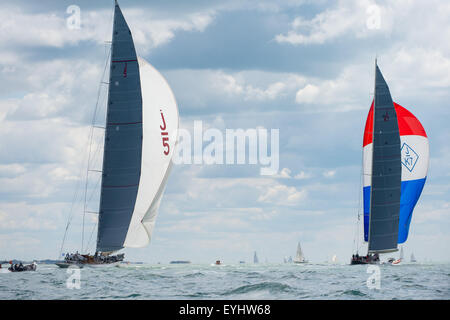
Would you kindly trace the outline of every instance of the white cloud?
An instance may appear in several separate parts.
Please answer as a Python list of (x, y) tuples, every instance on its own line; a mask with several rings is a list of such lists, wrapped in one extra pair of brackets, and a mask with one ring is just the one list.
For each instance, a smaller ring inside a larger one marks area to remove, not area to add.
[(299, 180), (308, 179), (312, 177), (312, 174), (308, 173), (305, 172), (305, 171), (300, 171), (296, 176), (295, 174), (294, 178)]
[[(68, 60), (57, 59), (37, 64), (25, 61), (17, 65), (13, 74), (0, 74), (0, 80), (17, 83), (16, 90), (20, 92), (21, 97), (17, 97), (3, 100), (0, 104), (6, 106), (5, 116), (9, 119), (43, 119), (56, 118), (64, 116), (75, 122), (86, 117), (86, 113), (92, 114), (102, 73), (102, 67), (86, 60)], [(105, 98), (107, 90), (103, 90), (101, 98)], [(87, 100), (79, 100), (82, 96)]]
[(234, 74), (227, 74), (222, 71), (213, 73), (213, 85), (216, 90), (219, 90), (231, 95), (241, 96), (246, 100), (254, 100), (258, 101), (269, 100), (273, 100), (281, 97), (296, 88), (305, 80), (301, 77), (294, 74), (275, 74), (259, 72), (260, 76), (267, 78), (266, 82), (272, 79), (278, 79), (274, 82), (270, 82), (267, 84), (256, 84), (257, 82), (261, 82), (261, 79), (255, 79), (256, 75), (256, 72), (241, 72)]
[[(69, 16), (64, 10), (57, 14), (53, 12), (48, 14), (38, 13), (26, 13), (16, 7), (11, 7), (0, 12), (0, 28), (3, 32), (0, 36), (0, 43), (8, 43), (8, 46), (44, 46), (60, 48), (69, 45), (75, 45), (83, 41), (94, 41), (100, 43), (110, 40), (112, 32), (112, 10), (104, 10), (90, 11), (81, 9), (80, 15), (81, 21), (80, 29), (68, 29), (66, 20)], [(145, 11), (131, 8), (122, 10), (131, 29), (137, 46), (142, 50), (141, 54), (147, 52), (151, 49), (167, 43), (173, 39), (177, 31), (195, 32), (202, 32), (214, 20), (214, 12), (197, 12), (171, 18), (160, 18)]]
[(430, 203), (426, 204), (418, 204), (418, 206), (415, 210), (413, 221), (414, 223), (421, 224), (430, 223), (428, 222), (448, 221), (450, 218), (450, 202), (443, 202), (439, 201), (439, 202)]
[(295, 99), (297, 103), (320, 103), (320, 100), (318, 101), (320, 90), (317, 86), (311, 84), (307, 84), (304, 88), (300, 89), (296, 94), (296, 98)]
[(61, 221), (63, 204), (59, 203), (43, 204), (28, 204), (24, 202), (18, 202), (14, 203), (0, 203), (0, 229), (5, 230), (56, 230)]
[(159, 19), (155, 16), (150, 17), (143, 10), (130, 9), (123, 12), (133, 34), (133, 38), (137, 47), (143, 50), (143, 54), (149, 52), (152, 48), (156, 48), (169, 42), (175, 37), (175, 33), (179, 31), (190, 32), (202, 32), (214, 21), (215, 12), (213, 11), (201, 12), (193, 13), (174, 18)]
[(323, 172), (323, 176), (327, 178), (333, 178), (335, 176), (336, 172), (336, 170), (330, 170)]
[[(385, 40), (390, 42), (389, 46), (377, 45), (377, 51), (372, 54), (378, 53), (381, 62), (387, 61), (396, 72), (391, 74), (391, 78), (396, 77), (402, 78), (405, 90), (409, 86), (412, 92), (417, 92), (416, 86), (419, 82), (421, 86), (448, 87), (450, 82), (449, 69), (450, 61), (449, 57), (450, 47), (450, 26), (447, 21), (450, 14), (450, 2), (441, 0), (419, 1), (400, 0), (402, 1), (340, 0), (334, 6), (319, 13), (313, 18), (308, 20), (300, 16), (294, 19), (288, 32), (274, 37), (277, 42), (295, 45), (324, 44), (338, 39), (347, 38), (339, 41), (346, 41), (351, 45), (355, 44), (352, 40), (371, 37)], [(320, 88), (320, 92), (326, 94), (327, 90)], [(379, 25), (372, 23), (378, 19)]]
[(395, 86), (407, 95), (416, 92), (418, 86), (425, 87), (430, 87), (438, 89), (443, 89), (442, 92), (447, 93), (450, 86), (450, 60), (449, 51), (440, 50), (436, 48), (410, 47), (404, 45), (394, 48), (383, 61), (390, 62), (389, 67), (394, 70), (393, 78), (398, 79)]
[(373, 64), (367, 63), (365, 64), (353, 64), (345, 67), (335, 79), (322, 79), (310, 77), (306, 79), (307, 85), (297, 91), (295, 98), (296, 103), (301, 104), (311, 104), (315, 106), (314, 108), (308, 108), (309, 112), (346, 112), (352, 110), (366, 109), (370, 103), (370, 99), (369, 92), (373, 91), (372, 86), (373, 81), (371, 77), (373, 72)]
[(277, 174), (272, 176), (272, 177), (277, 178), (283, 178), (288, 179), (292, 178), (291, 175), (291, 170), (288, 168), (284, 168)]
[(16, 163), (12, 164), (0, 165), (0, 177), (11, 177), (19, 175), (24, 173), (25, 171), (26, 173), (26, 168), (24, 165)]
[(278, 205), (297, 205), (308, 196), (306, 190), (298, 190), (294, 187), (285, 186), (285, 185), (278, 184), (273, 186), (268, 187), (258, 199), (259, 202), (263, 202), (272, 203)]
[(293, 176), (292, 175), (292, 171), (288, 168), (283, 168), (278, 174), (270, 176), (274, 178), (291, 179), (302, 180), (311, 178), (312, 176), (312, 174), (311, 173), (307, 173), (304, 171), (300, 171), (297, 175)]
[[(326, 10), (318, 14), (313, 18), (309, 20), (299, 17), (295, 18), (291, 25), (291, 30), (284, 34), (280, 34), (275, 37), (276, 41), (281, 43), (286, 42), (294, 45), (321, 44), (345, 35), (350, 34), (356, 37), (366, 37), (379, 34), (382, 32), (390, 32), (392, 25), (392, 13), (390, 9), (379, 5), (375, 5), (375, 2), (370, 0), (356, 1), (342, 0), (337, 3), (335, 8)], [(373, 27), (368, 23), (374, 19), (379, 19), (380, 23)], [(376, 8), (375, 11), (370, 9)]]

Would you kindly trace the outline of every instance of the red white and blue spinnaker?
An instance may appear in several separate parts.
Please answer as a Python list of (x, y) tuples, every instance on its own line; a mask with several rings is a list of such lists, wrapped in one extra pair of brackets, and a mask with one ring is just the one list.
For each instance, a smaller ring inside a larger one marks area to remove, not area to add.
[[(429, 161), (429, 149), (428, 138), (424, 129), (420, 122), (409, 110), (394, 102), (394, 105), (397, 116), (401, 143), (401, 159), (402, 163), (401, 182), (401, 192), (399, 221), (398, 244), (404, 243), (408, 239), (409, 228), (414, 208), (420, 196), (426, 180)], [(364, 240), (368, 242), (371, 183), (373, 140), (373, 101), (365, 125), (363, 144), (363, 177), (364, 184), (363, 188), (364, 208)]]

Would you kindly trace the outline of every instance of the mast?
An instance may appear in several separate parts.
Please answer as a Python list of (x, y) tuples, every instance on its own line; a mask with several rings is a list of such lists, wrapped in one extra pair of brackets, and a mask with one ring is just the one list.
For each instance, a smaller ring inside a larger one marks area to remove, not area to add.
[[(364, 184), (364, 148), (363, 150), (361, 160), (361, 167), (360, 182), (358, 198), (358, 211), (356, 227), (355, 235), (354, 240), (354, 244), (356, 248), (356, 254), (358, 254), (359, 250), (359, 240), (360, 232), (361, 206), (361, 197), (365, 195), (361, 195), (362, 187)], [(363, 210), (363, 215), (364, 213), (364, 208)]]
[[(371, 244), (370, 243), (370, 232), (371, 222), (370, 224), (371, 211), (373, 196), (373, 156), (374, 152), (372, 149), (372, 170), (370, 178), (371, 178), (370, 203), (371, 201), (369, 212), (369, 223), (368, 240), (368, 244)], [(375, 114), (376, 96), (376, 92), (377, 72), (377, 55), (375, 59), (374, 72), (374, 93), (373, 104), (374, 110), (373, 109), (374, 116)], [(372, 124), (372, 139), (374, 139), (375, 121), (375, 116), (374, 117), (373, 115)], [(370, 251), (370, 246), (368, 245), (368, 250), (367, 255), (369, 255)]]
[(375, 82), (373, 116), (373, 142), (370, 202), (368, 244), (368, 253), (384, 253), (397, 251), (398, 231), (400, 206), (401, 184), (401, 162), (400, 137), (396, 112), (388, 86), (375, 60)]

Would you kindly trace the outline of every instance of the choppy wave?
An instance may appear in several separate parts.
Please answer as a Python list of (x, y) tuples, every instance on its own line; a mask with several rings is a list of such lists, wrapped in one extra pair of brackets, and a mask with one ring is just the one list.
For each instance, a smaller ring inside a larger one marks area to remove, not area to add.
[(235, 289), (223, 293), (223, 295), (243, 294), (248, 293), (255, 291), (267, 291), (272, 294), (276, 294), (282, 292), (288, 292), (291, 288), (291, 287), (285, 284), (274, 282), (263, 282), (261, 283), (241, 286)]
[(67, 283), (71, 274), (64, 270), (51, 265), (39, 265), (36, 272), (13, 273), (9, 272), (0, 274), (0, 299), (219, 299), (253, 299), (257, 300), (270, 299), (450, 299), (450, 264), (407, 265), (398, 267), (380, 266), (380, 289), (369, 288), (367, 266), (333, 265), (318, 265), (308, 264), (301, 267), (287, 264), (273, 265), (229, 265), (223, 268), (207, 265), (161, 265), (128, 265), (117, 268), (86, 268), (80, 269), (79, 289), (69, 289)]

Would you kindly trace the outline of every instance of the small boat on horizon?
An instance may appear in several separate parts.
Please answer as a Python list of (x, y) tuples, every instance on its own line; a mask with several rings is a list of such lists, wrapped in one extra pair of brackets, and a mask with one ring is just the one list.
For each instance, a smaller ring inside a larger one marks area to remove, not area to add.
[(3, 268), (1, 264), (0, 265), (0, 269), (4, 269), (7, 270), (10, 272), (19, 272), (32, 271), (36, 271), (37, 267), (37, 266), (36, 262), (26, 265), (24, 265), (21, 263), (12, 263), (12, 261), (10, 261), (10, 267), (6, 268)]

